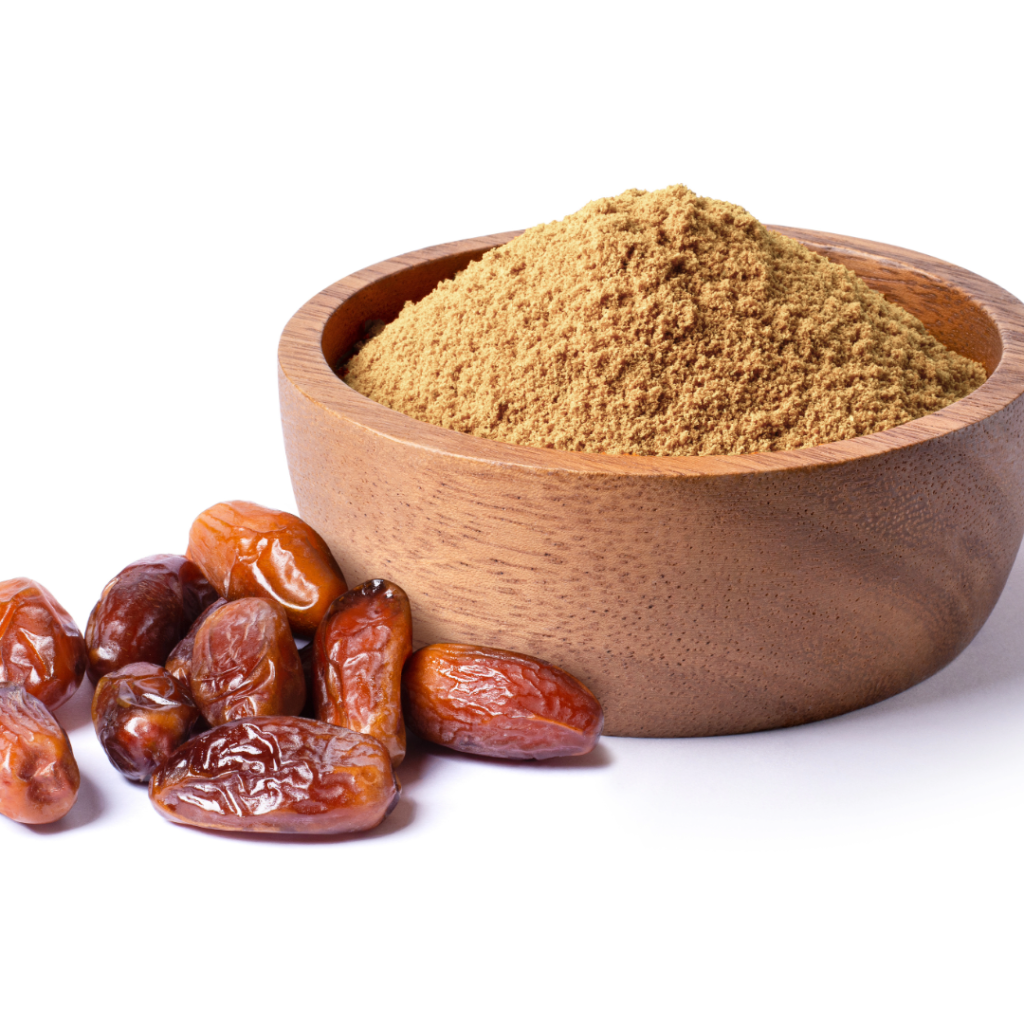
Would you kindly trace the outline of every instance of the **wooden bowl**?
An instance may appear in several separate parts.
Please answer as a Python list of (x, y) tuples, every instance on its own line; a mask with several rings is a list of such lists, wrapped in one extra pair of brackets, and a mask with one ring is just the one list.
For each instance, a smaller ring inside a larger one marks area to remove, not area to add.
[(288, 460), (299, 511), (330, 543), (351, 585), (382, 576), (405, 587), (413, 604), (416, 646), (446, 639), (514, 649), (549, 660), (581, 678), (602, 700), (609, 735), (690, 736), (761, 730), (829, 717), (884, 699), (928, 677), (956, 657), (979, 631), (1002, 590), (1024, 532), (1024, 307), (1014, 296), (970, 272), (924, 255), (874, 242), (790, 228), (775, 228), (845, 266), (918, 317), (946, 345), (983, 363), (992, 376), (976, 392), (938, 412), (876, 434), (799, 450), (724, 457), (634, 457), (561, 452), (482, 439), (413, 420), (355, 393), (333, 373), (371, 320), (385, 320), (515, 232), (440, 245), (394, 258), (346, 277), (307, 302), (286, 326), (279, 349), (281, 407)]

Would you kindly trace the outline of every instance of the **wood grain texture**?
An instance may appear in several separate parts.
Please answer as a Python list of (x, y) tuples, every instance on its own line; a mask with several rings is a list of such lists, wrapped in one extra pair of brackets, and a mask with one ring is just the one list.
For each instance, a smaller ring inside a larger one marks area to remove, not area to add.
[(929, 676), (954, 658), (978, 632), (1001, 593), (1024, 530), (1024, 305), (993, 283), (938, 259), (875, 242), (789, 228), (775, 228), (849, 268), (914, 314), (945, 344), (984, 363), (991, 376), (981, 388), (946, 409), (887, 431), (812, 448), (724, 457), (629, 457), (534, 449), (466, 435), (413, 420), (355, 393), (332, 372), (372, 319), (390, 320), (403, 306), (516, 232), (436, 246), (377, 264), (333, 284), (303, 306), (285, 328), (279, 348), (281, 410), (290, 470), (300, 514), (325, 537), (352, 584), (378, 576), (399, 582), (412, 602), (416, 647), (442, 640), (514, 649), (549, 660), (582, 679), (603, 702), (608, 734), (642, 736), (710, 735), (787, 726), (843, 713), (890, 696)]

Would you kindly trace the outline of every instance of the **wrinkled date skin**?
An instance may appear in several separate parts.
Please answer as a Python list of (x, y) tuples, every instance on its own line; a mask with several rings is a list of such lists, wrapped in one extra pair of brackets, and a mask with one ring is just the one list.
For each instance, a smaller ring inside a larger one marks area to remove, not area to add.
[(598, 740), (603, 723), (603, 712), (595, 696), (577, 678), (546, 662), (524, 655), (487, 647), (458, 644), (435, 644), (421, 649), (408, 660), (403, 675), (406, 720), (423, 738), (460, 751), (502, 758), (539, 759), (589, 753)]
[(240, 720), (216, 727), (186, 743), (151, 777), (150, 798), (160, 813), (172, 821), (220, 830), (320, 834), (363, 831), (377, 826), (397, 803), (398, 792), (388, 753), (379, 741), (343, 728), (303, 718), (281, 716)]
[(193, 623), (185, 637), (175, 646), (168, 657), (164, 667), (176, 679), (187, 687), (190, 687), (191, 673), (191, 661), (196, 632), (212, 613), (227, 603), (223, 598), (218, 598), (213, 603), (207, 606)]
[(271, 598), (284, 607), (294, 631), (302, 637), (312, 637), (329, 605), (347, 589), (343, 575), (328, 546), (314, 530), (296, 516), (244, 501), (231, 501), (212, 506), (197, 517), (189, 532), (188, 556), (199, 565), (222, 597), (232, 600), (250, 596)]
[(196, 633), (191, 660), (191, 686), (194, 699), (201, 713), (211, 725), (219, 725), (231, 720), (250, 716), (299, 715), (305, 702), (306, 688), (301, 662), (283, 609), (274, 602), (261, 598), (245, 598), (228, 602), (209, 616)]
[(218, 596), (197, 565), (180, 555), (156, 555), (131, 563), (106, 585), (88, 620), (85, 637), (89, 656), (89, 675), (92, 682), (130, 663), (147, 662), (162, 665), (203, 609)]
[(79, 770), (67, 735), (43, 703), (20, 685), (0, 686), (0, 813), (16, 821), (28, 824), (47, 824), (62, 818), (75, 803), (80, 783)]
[(412, 631), (410, 605), (405, 592), (395, 584), (378, 579), (363, 584), (334, 601), (319, 626), (314, 641), (314, 697), (316, 718), (378, 738), (387, 748), (396, 767), (404, 758), (406, 746), (405, 729), (401, 704), (401, 681), (403, 664), (412, 651)]
[(159, 665), (147, 663), (133, 663), (101, 678), (93, 696), (92, 717), (97, 736), (111, 763), (131, 781), (147, 782), (156, 768), (165, 761), (189, 736), (199, 717), (189, 689)]
[(26, 577), (0, 582), (0, 684), (20, 684), (52, 710), (61, 706), (76, 692), (84, 677), (88, 661), (85, 642), (74, 620), (45, 587)]

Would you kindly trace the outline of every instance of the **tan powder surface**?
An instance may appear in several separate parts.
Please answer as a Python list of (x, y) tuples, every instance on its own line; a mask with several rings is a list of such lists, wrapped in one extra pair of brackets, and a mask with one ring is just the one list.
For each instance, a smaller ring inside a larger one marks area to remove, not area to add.
[(682, 185), (651, 192), (636, 190), (593, 202), (563, 220), (537, 226), (477, 261), (401, 313), (348, 362), (345, 382), (379, 403), (423, 421), (471, 434), (533, 447), (640, 455), (717, 455), (800, 448), (879, 431), (942, 408), (984, 382), (984, 367), (945, 348), (912, 316), (863, 283), (854, 273), (767, 229), (739, 206), (698, 196)]

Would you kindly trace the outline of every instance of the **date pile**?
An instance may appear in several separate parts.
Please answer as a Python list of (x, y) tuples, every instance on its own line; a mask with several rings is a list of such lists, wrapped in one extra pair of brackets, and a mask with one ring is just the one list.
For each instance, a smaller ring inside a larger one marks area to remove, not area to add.
[(239, 500), (211, 506), (192, 523), (186, 556), (160, 555), (133, 562), (107, 584), (89, 618), (84, 639), (72, 618), (45, 588), (26, 577), (0, 582), (0, 814), (34, 825), (59, 820), (74, 804), (81, 779), (68, 737), (53, 715), (87, 675), (95, 686), (91, 712), (97, 736), (112, 764), (130, 780), (149, 783), (150, 801), (169, 820), (218, 830), (337, 834), (374, 828), (395, 807), (400, 788), (394, 772), (406, 750), (405, 722), (427, 740), (461, 751), (504, 758), (543, 758), (588, 753), (599, 737), (604, 718), (598, 701), (579, 680), (546, 662), (504, 650), (455, 643), (433, 644), (413, 653), (410, 602), (401, 587), (378, 578), (350, 590), (325, 541), (296, 516)]

